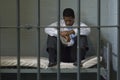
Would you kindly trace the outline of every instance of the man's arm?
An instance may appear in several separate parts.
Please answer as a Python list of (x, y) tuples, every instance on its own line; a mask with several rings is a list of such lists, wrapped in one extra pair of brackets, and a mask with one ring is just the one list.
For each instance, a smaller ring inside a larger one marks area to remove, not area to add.
[(54, 23), (53, 23), (47, 27), (45, 29), (45, 33), (51, 36), (57, 36), (57, 32), (58, 32), (56, 28), (54, 27), (57, 27), (57, 22), (56, 22)]
[[(87, 35), (85, 36), (89, 35), (91, 30), (90, 27), (89, 28), (86, 24), (82, 23), (79, 25), (81, 26), (80, 31), (80, 35)], [(77, 36), (78, 30), (77, 28), (72, 29), (74, 30), (75, 34), (74, 36)]]
[(64, 36), (68, 36), (72, 34), (75, 34), (74, 30), (69, 30), (71, 31), (62, 31), (61, 30), (60, 35), (64, 37)]

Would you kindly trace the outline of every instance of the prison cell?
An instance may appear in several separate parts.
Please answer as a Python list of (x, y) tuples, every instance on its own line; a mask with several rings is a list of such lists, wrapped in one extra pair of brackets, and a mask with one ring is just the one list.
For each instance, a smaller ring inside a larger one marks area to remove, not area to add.
[[(105, 79), (110, 80), (110, 75), (109, 71), (110, 65), (109, 58), (109, 50), (110, 52), (109, 44), (107, 44), (107, 47), (103, 48), (106, 50), (107, 56), (107, 68), (101, 68), (100, 66), (100, 62), (101, 44), (101, 29), (110, 28), (117, 28), (118, 32), (118, 37), (116, 43), (118, 40), (118, 47), (117, 45), (118, 53), (117, 63), (118, 65), (117, 76), (117, 80), (119, 80), (119, 63), (120, 65), (119, 58), (119, 25), (119, 0), (118, 1), (118, 24), (117, 26), (113, 25), (109, 26), (101, 25), (101, 0), (98, 0), (96, 4), (97, 4), (97, 25), (95, 26), (89, 26), (89, 27), (94, 29), (97, 30), (98, 34), (97, 35), (98, 40), (97, 41), (97, 68), (84, 69), (80, 68), (80, 65), (76, 66), (78, 67), (72, 70), (70, 69), (61, 69), (60, 64), (60, 58), (59, 60), (60, 55), (59, 46), (60, 36), (58, 36), (57, 41), (58, 39), (57, 43), (58, 47), (57, 45), (57, 65), (58, 63), (56, 70), (48, 69), (44, 70), (40, 69), (41, 57), (41, 49), (40, 51), (41, 45), (41, 35), (43, 34), (39, 32), (45, 27), (41, 26), (41, 17), (40, 15), (41, 11), (40, 1), (42, 0), (36, 0), (36, 12), (35, 14), (36, 18), (36, 22), (34, 22), (38, 25), (32, 26), (28, 25), (24, 26), (21, 25), (20, 14), (20, 6), (23, 4), (20, 4), (20, 0), (16, 0), (16, 26), (0, 26), (1, 34), (4, 34), (2, 32), (7, 29), (12, 30), (10, 29), (14, 29), (16, 34), (16, 40), (17, 46), (16, 44), (17, 60), (17, 67), (16, 69), (12, 69), (2, 68), (2, 66), (0, 66), (0, 76), (5, 73), (16, 73), (17, 75), (17, 80), (21, 80), (21, 74), (24, 73), (35, 73), (37, 74), (36, 79), (38, 80), (42, 80), (42, 73), (56, 73), (56, 80), (60, 80), (62, 79), (61, 76), (62, 74), (60, 73), (66, 73), (64, 74), (71, 73), (77, 73), (76, 76), (76, 80), (81, 80), (82, 75), (81, 73), (83, 72), (90, 73), (94, 72), (97, 73), (97, 80), (100, 80), (101, 73), (105, 72), (104, 76), (108, 78)], [(21, 69), (20, 61), (21, 59), (21, 53), (22, 53), (21, 48), (22, 44), (21, 46), (21, 34), (25, 31), (21, 31), (25, 29), (29, 29), (31, 28), (37, 31), (34, 34), (36, 35), (35, 39), (36, 37), (36, 47), (35, 51), (37, 54), (37, 68), (35, 69)], [(63, 0), (58, 0), (56, 4), (58, 5), (56, 9), (57, 9), (57, 14), (58, 28), (59, 26), (58, 30), (60, 31), (60, 21), (61, 5), (62, 5), (61, 2)], [(77, 16), (78, 14), (77, 21), (78, 25), (80, 25), (81, 17), (80, 18), (81, 12), (81, 0), (77, 0)], [(80, 48), (78, 44), (77, 46), (77, 58), (78, 64), (80, 63), (79, 59), (80, 53)], [(80, 43), (79, 39), (80, 37), (78, 34), (78, 38), (77, 43), (79, 44)], [(2, 60), (2, 49), (4, 48), (1, 48), (1, 62)], [(76, 27), (78, 28), (78, 33), (80, 33), (80, 27)], [(3, 38), (2, 35), (1, 36), (1, 38)], [(1, 79), (2, 80), (2, 77), (0, 77)], [(9, 56), (9, 55), (10, 54), (6, 55)]]

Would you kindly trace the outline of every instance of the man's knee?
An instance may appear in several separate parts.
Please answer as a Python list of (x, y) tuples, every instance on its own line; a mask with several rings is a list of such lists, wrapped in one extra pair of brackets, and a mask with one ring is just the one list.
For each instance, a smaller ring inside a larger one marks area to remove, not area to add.
[(56, 49), (57, 45), (57, 38), (53, 36), (49, 36), (48, 34), (47, 43), (47, 48), (51, 48)]

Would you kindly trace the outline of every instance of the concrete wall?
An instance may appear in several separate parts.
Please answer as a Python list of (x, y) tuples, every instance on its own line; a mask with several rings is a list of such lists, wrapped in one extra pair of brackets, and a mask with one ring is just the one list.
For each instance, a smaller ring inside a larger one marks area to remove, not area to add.
[[(102, 21), (102, 25), (108, 25), (106, 26), (113, 25), (114, 26), (118, 24), (117, 21), (117, 0), (104, 0), (102, 3), (105, 5), (103, 7), (105, 8), (102, 8), (103, 12), (104, 15), (105, 13), (105, 16), (103, 16)], [(110, 27), (112, 28), (108, 27), (110, 28), (104, 28), (101, 30), (102, 34), (102, 35), (104, 38), (105, 39), (111, 43), (112, 47), (112, 51), (111, 55), (112, 57), (111, 58), (114, 70), (117, 70), (117, 56), (118, 50), (117, 46), (118, 42), (117, 41), (118, 37), (117, 39), (118, 34), (117, 29), (116, 27)]]
[[(31, 26), (36, 26), (37, 24), (37, 5), (36, 7), (37, 2), (33, 0), (20, 0), (20, 22), (22, 27)], [(16, 0), (13, 0), (8, 2), (8, 0), (0, 0), (0, 26), (5, 27), (5, 26), (10, 27), (16, 27), (16, 18), (17, 20), (16, 15)], [(17, 33), (15, 28), (2, 28), (0, 32), (1, 32), (1, 51), (2, 55), (16, 55), (17, 43)], [(21, 31), (21, 55), (36, 55), (37, 53), (37, 43), (36, 45), (37, 37), (37, 29), (34, 28), (30, 29), (22, 28)], [(57, 7), (57, 1), (55, 0), (52, 1), (48, 0), (41, 0), (41, 11), (40, 15), (41, 21), (40, 20), (41, 26), (41, 27), (45, 27), (51, 23), (57, 20), (57, 16), (58, 12)], [(89, 25), (97, 25), (97, 2), (96, 0), (92, 0), (92, 4), (89, 0), (82, 0), (81, 3), (81, 21), (84, 22)], [(62, 0), (61, 3), (61, 19), (62, 17), (62, 12), (64, 8), (69, 7), (73, 8), (75, 10), (76, 18), (77, 20), (77, 12), (78, 14), (77, 5), (77, 0), (76, 1), (70, 0)], [(41, 40), (41, 49), (40, 49), (42, 56), (47, 56), (45, 48), (46, 48), (46, 39), (47, 35), (44, 32), (44, 28), (41, 28), (41, 36), (40, 34)], [(96, 53), (96, 39), (95, 41), (92, 35), (94, 34), (95, 29), (92, 29), (92, 31), (89, 39), (89, 44), (91, 45), (90, 49), (90, 53), (92, 54)], [(68, 2), (68, 4), (65, 3)], [(96, 34), (95, 36), (97, 37)], [(93, 5), (94, 4), (96, 5)]]

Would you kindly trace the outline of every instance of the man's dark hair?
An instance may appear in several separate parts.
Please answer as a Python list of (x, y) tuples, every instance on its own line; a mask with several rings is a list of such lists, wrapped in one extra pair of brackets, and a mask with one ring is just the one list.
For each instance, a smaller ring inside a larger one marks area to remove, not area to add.
[(71, 17), (75, 18), (75, 17), (73, 9), (69, 8), (65, 8), (67, 9), (64, 9), (63, 13), (63, 17)]

